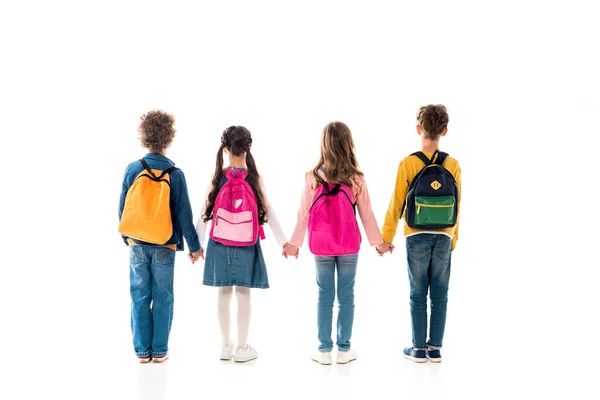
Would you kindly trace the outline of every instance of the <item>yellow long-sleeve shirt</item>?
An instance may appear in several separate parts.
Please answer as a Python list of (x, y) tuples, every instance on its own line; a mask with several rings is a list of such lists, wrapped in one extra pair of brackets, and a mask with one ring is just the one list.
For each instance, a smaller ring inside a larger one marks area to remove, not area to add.
[[(382, 235), (385, 242), (392, 243), (396, 232), (398, 223), (401, 217), (404, 218), (406, 210), (402, 216), (401, 214), (403, 205), (407, 196), (408, 187), (417, 174), (424, 168), (424, 163), (417, 156), (409, 156), (402, 160), (398, 168), (396, 183), (394, 192), (391, 199), (382, 230)], [(457, 160), (449, 156), (444, 160), (443, 167), (447, 169), (455, 178), (458, 189), (458, 213), (455, 227), (435, 230), (422, 230), (409, 227), (404, 221), (404, 236), (410, 236), (416, 234), (429, 232), (433, 233), (444, 234), (452, 238), (452, 249), (455, 248), (458, 237), (458, 224), (460, 213), (460, 202), (461, 192), (460, 167)], [(423, 152), (428, 158), (432, 158), (433, 152)]]

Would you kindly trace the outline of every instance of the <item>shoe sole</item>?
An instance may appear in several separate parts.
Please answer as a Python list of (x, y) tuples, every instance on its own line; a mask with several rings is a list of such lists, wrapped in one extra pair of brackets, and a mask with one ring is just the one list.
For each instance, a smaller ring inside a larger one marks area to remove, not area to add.
[(405, 358), (411, 361), (418, 363), (423, 363), (427, 362), (427, 358), (417, 358), (409, 356), (405, 354), (404, 357)]
[(321, 365), (330, 365), (333, 363), (330, 361), (326, 362), (322, 362), (318, 360), (312, 359), (311, 359), (312, 361), (317, 363)]
[(150, 363), (153, 360), (150, 358), (146, 359), (139, 359), (139, 363), (142, 364)]
[(336, 364), (340, 364), (342, 365), (347, 364), (351, 362), (356, 361), (356, 358), (351, 359), (346, 361), (340, 361), (336, 360)]
[(233, 357), (226, 358), (222, 357), (220, 357), (220, 360), (223, 361), (229, 361), (233, 359)]
[(159, 364), (164, 362), (168, 360), (168, 357), (160, 360), (156, 360), (158, 359), (153, 358), (153, 363), (159, 363)]
[(427, 357), (427, 359), (433, 363), (440, 363), (442, 362), (442, 358), (433, 358)]
[(235, 359), (235, 357), (233, 358), (235, 363), (244, 363), (257, 359), (257, 356), (249, 359)]

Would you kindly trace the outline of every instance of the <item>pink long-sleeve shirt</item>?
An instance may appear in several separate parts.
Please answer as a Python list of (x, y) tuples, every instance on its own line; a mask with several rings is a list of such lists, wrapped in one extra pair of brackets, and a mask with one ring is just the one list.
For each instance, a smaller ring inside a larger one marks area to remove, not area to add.
[[(359, 215), (369, 242), (372, 247), (383, 243), (383, 239), (371, 206), (371, 203), (366, 183), (361, 177), (355, 176), (353, 180), (355, 183), (352, 188), (353, 196), (353, 200), (357, 205)], [(304, 193), (303, 191), (300, 208), (298, 212), (297, 223), (294, 232), (289, 243), (300, 248), (303, 244), (306, 233), (309, 213), (313, 200), (316, 187), (316, 182), (311, 172), (306, 174)], [(319, 171), (320, 175), (324, 178), (323, 172)]]

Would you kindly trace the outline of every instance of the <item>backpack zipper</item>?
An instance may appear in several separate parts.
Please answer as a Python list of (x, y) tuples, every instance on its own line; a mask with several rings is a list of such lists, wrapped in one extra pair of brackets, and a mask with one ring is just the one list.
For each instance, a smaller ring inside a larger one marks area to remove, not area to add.
[(454, 204), (448, 205), (433, 205), (418, 203), (416, 203), (417, 207), (417, 214), (420, 214), (421, 207), (430, 208), (453, 208), (454, 206)]

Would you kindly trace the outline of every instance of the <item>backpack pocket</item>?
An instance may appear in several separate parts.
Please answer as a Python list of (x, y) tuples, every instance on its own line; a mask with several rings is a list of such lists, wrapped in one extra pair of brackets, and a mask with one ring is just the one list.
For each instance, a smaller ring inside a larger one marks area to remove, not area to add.
[(454, 196), (415, 196), (415, 205), (416, 209), (415, 214), (415, 225), (452, 225), (454, 222), (455, 201)]
[(234, 242), (250, 242), (253, 240), (254, 230), (253, 216), (251, 211), (244, 211), (237, 213), (233, 213), (220, 207), (217, 211), (213, 229), (213, 235), (214, 237)]

